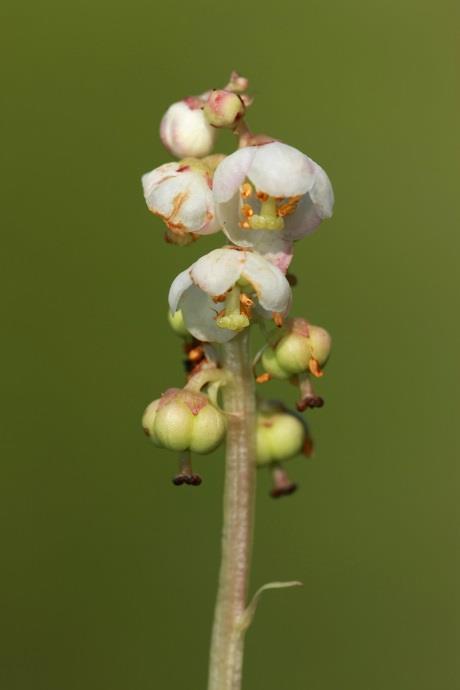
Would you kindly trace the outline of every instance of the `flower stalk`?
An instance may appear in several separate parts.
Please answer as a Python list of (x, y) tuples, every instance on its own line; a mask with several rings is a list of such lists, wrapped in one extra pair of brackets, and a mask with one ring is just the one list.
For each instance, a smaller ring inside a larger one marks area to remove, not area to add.
[(208, 690), (241, 690), (244, 637), (244, 615), (246, 611), (253, 537), (253, 523), (256, 481), (256, 408), (254, 383), (249, 352), (249, 339), (247, 329), (223, 346), (225, 367), (231, 378), (223, 393), (224, 408), (228, 416), (226, 468), (223, 511), (222, 556), (211, 644)]
[[(226, 439), (227, 445), (223, 510), (222, 555), (211, 643), (208, 690), (241, 690), (245, 633), (251, 622), (262, 591), (300, 585), (298, 581), (267, 583), (248, 601), (252, 547), (257, 466), (272, 474), (272, 498), (290, 495), (298, 487), (287, 475), (283, 464), (297, 456), (311, 457), (314, 446), (305, 421), (281, 402), (255, 396), (255, 385), (275, 379), (296, 385), (299, 390), (298, 413), (322, 406), (324, 401), (314, 392), (311, 377), (322, 378), (332, 342), (328, 332), (303, 318), (290, 318), (295, 281), (288, 271), (297, 241), (311, 233), (333, 213), (334, 193), (324, 168), (296, 148), (249, 129), (245, 116), (254, 99), (246, 93), (249, 80), (233, 71), (226, 86), (183, 99), (169, 107), (161, 121), (160, 136), (164, 145), (177, 160), (156, 167), (141, 178), (147, 208), (166, 225), (165, 241), (181, 248), (207, 235), (223, 232), (225, 246), (207, 252), (177, 276), (170, 286), (168, 321), (174, 333), (182, 339), (186, 380), (182, 388), (171, 387), (146, 407), (142, 421), (143, 430), (155, 446), (179, 453), (179, 470), (173, 479), (174, 486), (200, 486), (202, 479), (192, 468), (193, 456), (210, 454)], [(227, 156), (213, 151), (218, 130), (228, 129), (238, 137), (238, 149)], [(250, 350), (250, 332), (255, 325), (261, 328), (265, 343), (254, 360)]]

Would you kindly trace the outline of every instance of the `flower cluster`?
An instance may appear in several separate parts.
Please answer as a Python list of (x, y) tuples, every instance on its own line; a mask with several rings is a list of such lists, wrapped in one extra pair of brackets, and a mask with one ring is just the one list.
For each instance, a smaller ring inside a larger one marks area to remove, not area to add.
[[(186, 98), (170, 106), (161, 120), (160, 136), (164, 145), (176, 160), (164, 163), (141, 177), (147, 208), (163, 220), (166, 227), (165, 239), (171, 244), (185, 246), (205, 235), (223, 232), (227, 244), (204, 255), (175, 278), (169, 292), (169, 321), (174, 331), (183, 338), (189, 379), (184, 389), (170, 389), (147, 407), (142, 425), (155, 445), (181, 452), (180, 472), (174, 483), (199, 484), (191, 468), (190, 453), (208, 453), (218, 446), (225, 436), (226, 420), (219, 403), (218, 390), (227, 383), (219, 355), (219, 348), (253, 325), (259, 325), (265, 334), (267, 323), (274, 326), (255, 362), (263, 370), (255, 378), (260, 384), (272, 379), (287, 380), (299, 387), (298, 411), (322, 406), (323, 400), (313, 391), (312, 378), (321, 376), (330, 352), (331, 338), (325, 330), (301, 318), (289, 318), (292, 302), (293, 276), (288, 273), (296, 242), (311, 233), (332, 214), (334, 199), (331, 183), (322, 167), (299, 150), (263, 134), (253, 134), (247, 126), (245, 117), (253, 99), (247, 94), (248, 80), (234, 71), (226, 87)], [(257, 430), (257, 464), (271, 466), (274, 474), (273, 497), (291, 493), (294, 487), (279, 464), (299, 453), (311, 455), (312, 445), (305, 422), (279, 402), (260, 402)], [(227, 156), (213, 152), (219, 129), (229, 129), (238, 137), (239, 149)]]

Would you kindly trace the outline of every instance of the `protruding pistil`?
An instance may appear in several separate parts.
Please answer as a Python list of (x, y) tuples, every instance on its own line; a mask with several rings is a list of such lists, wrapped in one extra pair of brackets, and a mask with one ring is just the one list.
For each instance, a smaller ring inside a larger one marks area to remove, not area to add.
[(190, 452), (185, 452), (181, 454), (179, 461), (179, 471), (172, 480), (173, 485), (179, 486), (184, 484), (192, 486), (199, 486), (202, 482), (202, 478), (193, 472), (191, 457)]
[(272, 471), (272, 480), (273, 484), (269, 495), (273, 498), (278, 498), (290, 495), (296, 491), (298, 487), (296, 483), (291, 481), (285, 469), (280, 464), (274, 464)]

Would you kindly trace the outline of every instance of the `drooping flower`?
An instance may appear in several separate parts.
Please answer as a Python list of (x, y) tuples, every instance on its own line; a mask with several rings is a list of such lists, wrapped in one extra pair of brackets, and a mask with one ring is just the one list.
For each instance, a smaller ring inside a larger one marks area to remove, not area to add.
[(281, 401), (263, 401), (260, 406), (257, 421), (257, 454), (256, 459), (258, 467), (277, 462), (283, 462), (291, 459), (302, 452), (310, 456), (312, 449), (312, 441), (305, 422), (299, 415), (289, 410)]
[(322, 220), (331, 216), (334, 202), (332, 186), (326, 173), (318, 164), (296, 149), (280, 142), (274, 141), (257, 146), (247, 146), (226, 157), (219, 165), (214, 175), (213, 190), (217, 213), (226, 236), (237, 245), (244, 247), (254, 247), (285, 271), (292, 255), (292, 243), (313, 231)]
[(236, 333), (249, 326), (253, 307), (258, 306), (262, 315), (272, 317), (279, 325), (289, 308), (291, 299), (291, 289), (282, 271), (256, 252), (241, 250), (235, 247), (225, 247), (213, 251), (202, 257), (188, 269), (177, 276), (171, 287), (169, 295), (169, 305), (172, 313), (181, 308), (186, 328), (199, 340), (210, 342), (225, 342), (233, 338)]
[(207, 235), (218, 231), (220, 227), (216, 214), (212, 191), (212, 171), (205, 162), (194, 159), (185, 159), (178, 163), (167, 163), (143, 175), (142, 180), (145, 200), (150, 211), (162, 218), (171, 234), (173, 239), (177, 238), (179, 244), (181, 238), (186, 241), (191, 239), (186, 234), (199, 235)]
[(194, 157), (204, 157), (211, 153), (215, 141), (216, 131), (209, 123), (203, 113), (202, 109), (209, 94), (207, 93), (200, 96), (187, 98), (170, 106), (162, 118), (160, 126), (160, 138), (165, 147), (177, 158)]
[(206, 454), (215, 449), (221, 442), (225, 436), (226, 426), (225, 416), (211, 403), (207, 396), (200, 392), (183, 389), (171, 388), (164, 393), (161, 398), (152, 402), (145, 410), (142, 421), (145, 432), (157, 446), (178, 451), (190, 450), (197, 453)]
[(261, 361), (266, 372), (272, 377), (278, 379), (288, 379), (295, 375), (308, 372), (319, 378), (323, 375), (322, 369), (329, 359), (331, 348), (331, 336), (324, 328), (308, 323), (304, 318), (293, 318), (288, 321), (280, 331), (274, 331), (269, 340), (267, 347), (262, 354)]

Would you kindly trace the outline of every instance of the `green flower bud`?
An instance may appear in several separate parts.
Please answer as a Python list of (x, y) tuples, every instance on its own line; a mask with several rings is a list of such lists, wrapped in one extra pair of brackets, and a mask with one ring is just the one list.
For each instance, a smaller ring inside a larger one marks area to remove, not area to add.
[(267, 373), (273, 378), (284, 379), (309, 371), (316, 376), (322, 376), (321, 367), (326, 363), (330, 353), (331, 345), (331, 338), (327, 331), (321, 327), (308, 324), (304, 319), (296, 318), (289, 321), (281, 331), (273, 333), (269, 340), (269, 345), (262, 355), (261, 361)]
[(168, 315), (168, 321), (170, 326), (176, 335), (180, 337), (185, 338), (190, 337), (190, 334), (185, 325), (182, 312), (179, 308), (173, 315), (169, 310)]
[(156, 415), (160, 400), (155, 400), (148, 405), (144, 412), (142, 419), (142, 426), (145, 434), (149, 436), (156, 445), (158, 445), (158, 440), (154, 431), (154, 426)]
[(308, 337), (292, 332), (282, 338), (275, 349), (277, 361), (281, 369), (291, 375), (297, 374), (308, 369), (309, 362), (312, 355), (312, 350)]
[(305, 422), (294, 413), (286, 409), (280, 402), (266, 402), (260, 409), (257, 422), (257, 464), (261, 466), (290, 459), (304, 451), (306, 447), (311, 448), (311, 442)]
[(206, 395), (199, 392), (172, 388), (165, 392), (162, 397), (149, 405), (144, 413), (143, 422), (144, 429), (151, 438), (155, 445), (177, 451), (183, 451), (188, 450), (202, 454), (207, 454), (216, 448), (224, 438), (226, 427), (225, 417), (217, 408), (212, 405)]
[(275, 350), (271, 347), (267, 347), (264, 351), (262, 355), (261, 360), (262, 365), (267, 373), (272, 377), (278, 379), (286, 379), (290, 378), (290, 374), (284, 370), (278, 362)]

